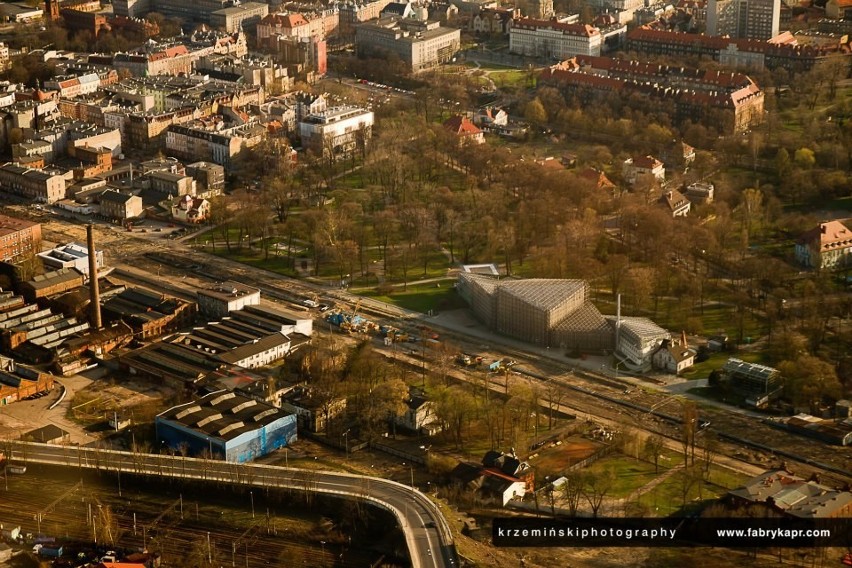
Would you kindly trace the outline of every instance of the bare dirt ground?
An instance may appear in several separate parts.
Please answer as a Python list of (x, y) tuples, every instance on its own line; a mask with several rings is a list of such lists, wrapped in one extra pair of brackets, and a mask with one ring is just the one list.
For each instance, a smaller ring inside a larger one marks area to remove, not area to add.
[(66, 418), (66, 412), (69, 402), (73, 397), (76, 391), (86, 388), (92, 381), (87, 377), (80, 375), (76, 375), (60, 379), (61, 384), (66, 387), (66, 395), (62, 402), (56, 408), (48, 409), (52, 404), (60, 398), (62, 388), (57, 384), (52, 392), (46, 396), (33, 400), (19, 401), (0, 409), (0, 439), (19, 439), (23, 434), (47, 424), (53, 424), (69, 432), (71, 443), (88, 444), (94, 440), (84, 428)]
[[(163, 399), (171, 396), (171, 391), (132, 381), (122, 381), (118, 384), (111, 380), (108, 371), (104, 369), (97, 369), (61, 379), (51, 393), (41, 398), (22, 401), (0, 408), (0, 439), (17, 439), (27, 432), (48, 424), (53, 424), (69, 432), (69, 443), (84, 445), (95, 443), (104, 435), (90, 426), (106, 421), (113, 412), (133, 412), (135, 408), (142, 412), (157, 408)], [(61, 397), (62, 385), (66, 391), (65, 397), (56, 408), (48, 408)]]

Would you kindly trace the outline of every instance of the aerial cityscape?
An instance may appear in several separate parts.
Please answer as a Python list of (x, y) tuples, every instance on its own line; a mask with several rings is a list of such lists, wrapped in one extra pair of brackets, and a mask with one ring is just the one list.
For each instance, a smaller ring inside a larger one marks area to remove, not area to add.
[(256, 0), (3, 0), (0, 14), (0, 568), (508, 567), (852, 566), (852, 0)]

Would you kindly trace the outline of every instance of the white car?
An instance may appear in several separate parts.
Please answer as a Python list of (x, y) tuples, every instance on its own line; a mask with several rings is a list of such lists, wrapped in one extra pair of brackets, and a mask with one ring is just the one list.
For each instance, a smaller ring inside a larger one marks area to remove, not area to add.
[(303, 305), (309, 308), (315, 308), (319, 306), (319, 305), (316, 301), (308, 299), (302, 301), (302, 305)]

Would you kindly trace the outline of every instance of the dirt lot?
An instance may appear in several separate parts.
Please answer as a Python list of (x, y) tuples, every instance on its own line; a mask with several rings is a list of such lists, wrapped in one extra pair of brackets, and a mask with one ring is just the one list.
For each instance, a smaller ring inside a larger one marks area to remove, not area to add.
[[(95, 369), (78, 375), (62, 378), (51, 393), (41, 398), (16, 402), (0, 409), (0, 439), (17, 439), (27, 432), (48, 424), (54, 424), (69, 433), (71, 443), (86, 445), (96, 442), (105, 434), (103, 425), (113, 412), (128, 412), (134, 420), (140, 422), (152, 420), (155, 413), (162, 409), (163, 401), (171, 398), (173, 393), (167, 389), (162, 389), (140, 382), (122, 380), (119, 386), (106, 369)], [(62, 385), (66, 390), (65, 397), (55, 409), (48, 408), (61, 397)]]
[(106, 377), (76, 392), (69, 405), (68, 418), (84, 426), (88, 426), (108, 419), (111, 413), (116, 412), (127, 414), (136, 422), (149, 421), (157, 411), (162, 410), (165, 401), (171, 398), (174, 394), (172, 390), (141, 382), (122, 380), (120, 384), (114, 383)]
[(597, 450), (602, 447), (602, 445), (586, 438), (572, 437), (562, 441), (559, 445), (551, 444), (542, 448), (528, 458), (531, 464), (542, 471), (557, 472), (565, 471), (568, 467), (589, 457)]

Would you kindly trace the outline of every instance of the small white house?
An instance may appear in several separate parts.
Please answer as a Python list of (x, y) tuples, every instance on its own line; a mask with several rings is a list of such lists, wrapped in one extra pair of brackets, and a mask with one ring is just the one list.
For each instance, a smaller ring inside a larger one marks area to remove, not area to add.
[(623, 162), (623, 177), (627, 183), (633, 185), (642, 176), (651, 175), (657, 182), (663, 182), (665, 179), (665, 169), (664, 165), (661, 161), (650, 155), (644, 156), (637, 156), (629, 158)]
[(188, 195), (184, 195), (176, 198), (172, 203), (171, 210), (172, 218), (178, 221), (186, 223), (200, 223), (206, 220), (210, 214), (210, 202), (204, 198), (194, 197)]
[(395, 418), (395, 422), (400, 426), (414, 432), (418, 432), (427, 435), (433, 435), (438, 433), (443, 429), (440, 421), (435, 414), (435, 403), (417, 393), (411, 393), (407, 402), (407, 407), (405, 412)]
[(689, 349), (685, 342), (681, 342), (665, 339), (652, 356), (652, 364), (654, 368), (676, 374), (680, 374), (684, 370), (690, 367), (694, 364), (695, 353)]
[(508, 115), (505, 110), (497, 107), (493, 107), (489, 106), (478, 110), (474, 115), (473, 122), (476, 126), (482, 127), (507, 126), (508, 124)]
[(504, 507), (513, 499), (521, 499), (525, 496), (527, 484), (524, 480), (501, 475), (496, 475), (486, 470), (486, 476), (483, 482), (482, 491), (493, 495), (499, 498)]

